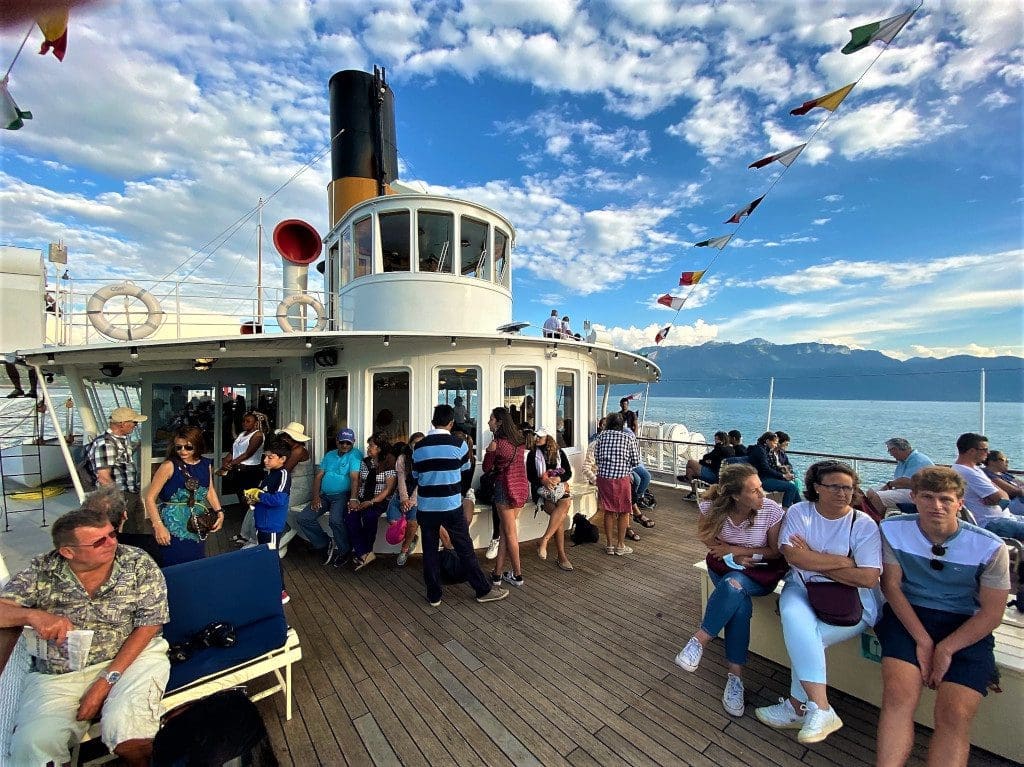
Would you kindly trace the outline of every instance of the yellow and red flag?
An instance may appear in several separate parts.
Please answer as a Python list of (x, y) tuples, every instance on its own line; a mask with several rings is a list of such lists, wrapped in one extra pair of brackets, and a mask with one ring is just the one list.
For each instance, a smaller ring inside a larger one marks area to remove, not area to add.
[(705, 273), (705, 269), (700, 271), (686, 271), (681, 273), (679, 284), (681, 286), (692, 286), (699, 283)]
[(67, 46), (67, 30), (69, 14), (67, 8), (49, 10), (35, 17), (36, 21), (45, 38), (38, 52), (43, 55), (51, 51), (59, 61), (63, 61)]
[(791, 110), (790, 115), (804, 115), (815, 108), (822, 108), (832, 112), (838, 107), (853, 88), (856, 83), (851, 83), (843, 87), (824, 96), (804, 102), (801, 106)]

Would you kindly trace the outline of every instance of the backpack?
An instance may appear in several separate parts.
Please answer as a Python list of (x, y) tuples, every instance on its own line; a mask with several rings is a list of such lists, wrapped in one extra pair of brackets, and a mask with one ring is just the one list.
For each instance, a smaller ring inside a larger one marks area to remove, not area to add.
[(111, 439), (109, 434), (105, 432), (91, 441), (84, 449), (83, 454), (83, 458), (75, 464), (76, 471), (83, 486), (88, 489), (93, 489), (96, 487), (97, 477), (95, 466), (95, 452), (97, 447), (101, 442), (106, 443)]
[(597, 543), (600, 539), (600, 532), (596, 525), (592, 523), (581, 513), (576, 513), (573, 518), (573, 525), (570, 534), (573, 543), (577, 545), (587, 543)]
[(465, 569), (456, 551), (452, 549), (444, 549), (438, 554), (439, 562), (440, 576), (442, 583), (449, 584), (455, 584), (463, 582), (467, 579)]

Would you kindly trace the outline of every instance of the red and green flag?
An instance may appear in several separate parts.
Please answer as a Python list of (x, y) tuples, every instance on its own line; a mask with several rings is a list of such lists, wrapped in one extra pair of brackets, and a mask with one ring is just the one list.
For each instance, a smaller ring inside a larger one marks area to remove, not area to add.
[(733, 235), (728, 235), (709, 239), (694, 244), (694, 247), (713, 247), (722, 250), (731, 239)]
[(844, 54), (850, 54), (867, 47), (874, 42), (879, 41), (889, 44), (897, 35), (916, 12), (917, 9), (886, 19), (851, 29), (851, 40), (840, 50)]
[(17, 130), (22, 128), (26, 119), (32, 119), (32, 112), (19, 109), (8, 89), (8, 78), (4, 78), (0, 84), (0, 121), (2, 121), (3, 128), (9, 130)]
[(788, 167), (794, 162), (808, 144), (804, 143), (780, 153), (767, 156), (756, 161), (748, 166), (748, 168), (761, 168), (773, 162), (778, 162)]
[(815, 108), (821, 108), (833, 111), (838, 107), (853, 88), (856, 83), (851, 83), (843, 87), (824, 96), (804, 102), (801, 106), (791, 110), (790, 115), (804, 115)]
[(700, 271), (686, 271), (681, 273), (679, 284), (681, 286), (693, 286), (699, 283), (705, 273), (705, 269)]
[(749, 216), (758, 206), (764, 198), (764, 194), (762, 196), (753, 201), (743, 208), (734, 213), (725, 223), (739, 224), (742, 217), (745, 216)]

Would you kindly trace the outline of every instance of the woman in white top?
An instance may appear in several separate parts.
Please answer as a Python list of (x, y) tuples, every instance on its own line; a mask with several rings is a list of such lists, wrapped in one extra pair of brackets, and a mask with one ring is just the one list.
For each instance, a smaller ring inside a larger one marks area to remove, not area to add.
[(230, 457), (225, 454), (221, 467), (222, 476), (227, 474), (229, 479), (224, 483), (229, 486), (222, 488), (224, 493), (237, 492), (239, 503), (244, 504), (243, 491), (248, 488), (257, 487), (263, 478), (262, 455), (265, 437), (268, 427), (266, 416), (258, 412), (252, 411), (245, 414), (242, 419), (242, 431), (234, 441)]
[[(747, 660), (752, 612), (752, 598), (771, 593), (778, 582), (778, 569), (772, 565), (773, 577), (762, 583), (758, 569), (767, 566), (767, 560), (779, 561), (778, 539), (785, 511), (780, 505), (766, 496), (755, 468), (748, 464), (722, 465), (718, 484), (709, 487), (699, 505), (701, 516), (697, 533), (709, 550), (709, 576), (715, 585), (715, 591), (710, 595), (700, 627), (676, 657), (675, 662), (686, 671), (696, 671), (707, 642), (724, 629), (728, 674), (722, 701), (726, 712), (734, 716), (742, 716), (744, 712), (743, 668)], [(721, 575), (711, 568), (712, 560), (739, 568)]]
[[(868, 515), (854, 510), (851, 505), (854, 490), (858, 485), (858, 475), (849, 465), (836, 461), (824, 461), (811, 465), (806, 474), (804, 495), (807, 501), (794, 504), (788, 509), (779, 538), (779, 547), (791, 566), (780, 600), (780, 610), (784, 638), (791, 665), (791, 686), (789, 698), (781, 699), (777, 704), (756, 709), (757, 719), (772, 727), (784, 729), (800, 729), (797, 738), (801, 743), (819, 743), (844, 724), (830, 706), (827, 696), (825, 649), (829, 646), (857, 636), (874, 623), (878, 612), (877, 590), (881, 568), (881, 541), (878, 527)], [(852, 626), (833, 625), (822, 620), (811, 606), (806, 584), (831, 581), (856, 588), (862, 610), (861, 620)]]

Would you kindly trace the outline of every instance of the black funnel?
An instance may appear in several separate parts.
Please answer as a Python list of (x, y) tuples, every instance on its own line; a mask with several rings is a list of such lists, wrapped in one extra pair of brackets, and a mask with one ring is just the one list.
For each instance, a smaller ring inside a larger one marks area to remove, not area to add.
[(378, 184), (378, 194), (384, 194), (384, 186), (397, 178), (398, 166), (393, 93), (385, 81), (384, 71), (376, 68), (373, 74), (355, 70), (338, 71), (330, 78), (329, 85), (331, 135), (336, 137), (332, 143), (332, 179), (356, 178), (375, 179)]

